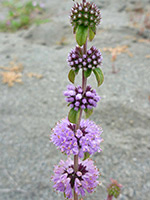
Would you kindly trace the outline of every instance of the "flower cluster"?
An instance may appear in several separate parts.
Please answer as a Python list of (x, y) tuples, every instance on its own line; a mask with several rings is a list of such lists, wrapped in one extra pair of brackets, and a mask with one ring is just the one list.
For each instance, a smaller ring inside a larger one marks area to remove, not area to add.
[(64, 96), (67, 96), (66, 100), (69, 104), (71, 108), (74, 108), (74, 110), (78, 111), (80, 108), (84, 110), (85, 109), (92, 109), (92, 108), (97, 106), (97, 102), (101, 99), (100, 98), (97, 94), (95, 89), (92, 89), (90, 85), (87, 86), (84, 94), (83, 91), (81, 87), (81, 86), (74, 87), (76, 86), (72, 85), (68, 85), (67, 90), (68, 88), (68, 90), (64, 92)]
[(51, 140), (60, 150), (68, 155), (72, 154), (76, 155), (79, 154), (79, 158), (83, 158), (85, 152), (87, 152), (90, 154), (92, 154), (96, 152), (100, 152), (101, 151), (100, 144), (103, 140), (100, 136), (102, 132), (102, 128), (96, 125), (93, 121), (87, 120), (82, 119), (80, 125), (79, 129), (76, 130), (76, 125), (69, 122), (68, 119), (63, 119), (61, 122), (57, 123), (57, 124), (53, 130), (53, 132), (51, 136)]
[(98, 67), (100, 64), (101, 66), (102, 60), (102, 55), (101, 53), (96, 47), (92, 46), (87, 52), (87, 54), (84, 54), (82, 55), (79, 47), (77, 47), (70, 52), (68, 56), (68, 63), (70, 66), (72, 70), (77, 70), (81, 68), (86, 71), (88, 69), (94, 69)]
[(72, 189), (74, 188), (76, 193), (79, 195), (85, 196), (85, 191), (87, 191), (90, 193), (91, 193), (95, 190), (94, 189), (98, 184), (99, 183), (97, 179), (99, 174), (97, 167), (95, 166), (92, 160), (88, 159), (84, 161), (79, 161), (78, 171), (76, 172), (75, 173), (74, 168), (73, 161), (69, 158), (66, 162), (61, 160), (58, 166), (55, 166), (54, 172), (54, 176), (52, 178), (53, 182), (54, 180), (54, 185), (53, 187), (58, 191), (64, 192), (67, 198), (70, 199), (74, 196), (73, 195)]
[(87, 2), (85, 3), (75, 3), (74, 6), (71, 11), (70, 18), (71, 20), (71, 24), (75, 27), (79, 26), (77, 25), (82, 25), (92, 27), (94, 27), (100, 24), (101, 16), (100, 11), (94, 3)]

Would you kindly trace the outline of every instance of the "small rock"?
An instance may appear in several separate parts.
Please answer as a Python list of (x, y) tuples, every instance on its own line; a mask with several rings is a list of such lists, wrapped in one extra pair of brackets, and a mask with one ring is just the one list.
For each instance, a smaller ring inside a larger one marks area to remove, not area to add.
[(115, 125), (114, 121), (113, 123), (112, 121), (111, 126), (114, 127)]
[(144, 185), (144, 188), (150, 190), (150, 181), (148, 182)]
[(130, 171), (126, 170), (125, 173), (129, 178), (130, 174), (131, 176)]
[(124, 190), (124, 194), (129, 197), (132, 198), (134, 195), (134, 190), (131, 188), (125, 188)]
[(6, 58), (9, 59), (10, 57), (10, 55), (6, 55)]
[(125, 196), (121, 194), (120, 195), (120, 196), (119, 200), (127, 200), (129, 199)]
[(134, 100), (132, 99), (129, 100), (131, 101), (129, 102), (134, 103)]
[(117, 157), (115, 155), (113, 158), (113, 164), (118, 164), (119, 161)]
[(130, 120), (129, 123), (131, 126), (135, 123), (134, 122), (133, 120)]
[(118, 9), (118, 12), (121, 12), (125, 10), (126, 9), (126, 5), (123, 5), (122, 7)]
[(137, 157), (136, 159), (134, 156), (133, 161), (137, 161)]

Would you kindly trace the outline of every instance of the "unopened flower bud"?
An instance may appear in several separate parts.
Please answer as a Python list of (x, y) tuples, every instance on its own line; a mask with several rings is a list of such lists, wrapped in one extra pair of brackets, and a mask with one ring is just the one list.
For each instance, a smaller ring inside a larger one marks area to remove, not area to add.
[(86, 26), (95, 27), (100, 24), (101, 16), (100, 11), (96, 5), (93, 3), (87, 2), (85, 3), (75, 3), (71, 10), (70, 16), (71, 22), (71, 24), (75, 27), (79, 26), (77, 25), (82, 25)]
[[(74, 88), (75, 87), (69, 86), (67, 87), (69, 88), (68, 90), (64, 92), (64, 96), (68, 97), (66, 99), (66, 101), (71, 104), (69, 104), (71, 108), (75, 108), (73, 109), (77, 111), (79, 110), (79, 108), (83, 109), (83, 110), (87, 108), (88, 109), (93, 109), (91, 108), (96, 107), (97, 103), (101, 98), (99, 97), (94, 89), (93, 90), (89, 84), (86, 88), (85, 93), (83, 91), (81, 87), (82, 86), (78, 86)], [(72, 91), (71, 89), (72, 87)]]
[(94, 69), (100, 66), (102, 62), (102, 57), (101, 53), (96, 47), (92, 46), (87, 52), (87, 54), (83, 54), (83, 55), (81, 54), (78, 48), (78, 45), (76, 48), (69, 53), (68, 58), (68, 64), (70, 65), (71, 69), (76, 70), (81, 69), (79, 68), (83, 68), (85, 71), (89, 68), (90, 69)]

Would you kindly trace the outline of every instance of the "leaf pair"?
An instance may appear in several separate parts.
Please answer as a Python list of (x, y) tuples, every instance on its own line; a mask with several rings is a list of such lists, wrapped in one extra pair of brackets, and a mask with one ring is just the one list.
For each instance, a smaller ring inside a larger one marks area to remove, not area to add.
[[(99, 68), (95, 68), (93, 71), (95, 75), (98, 85), (98, 87), (102, 84), (104, 80), (104, 76), (102, 70)], [(84, 70), (84, 76), (87, 78), (91, 75), (92, 71), (93, 70), (88, 68), (85, 72)]]
[[(103, 83), (104, 79), (104, 77), (101, 69), (99, 68), (95, 68), (93, 71), (95, 75), (98, 85), (99, 86)], [(85, 72), (84, 70), (84, 76), (87, 78), (91, 75), (92, 71), (93, 70), (88, 68)]]
[(88, 36), (88, 32), (89, 34), (89, 40), (92, 41), (95, 35), (95, 34), (94, 30), (90, 27), (82, 25), (80, 25), (77, 27), (76, 34), (76, 40), (79, 46), (81, 46), (85, 44)]
[[(104, 80), (104, 76), (102, 70), (99, 68), (95, 68), (93, 71), (95, 75), (98, 85), (98, 87), (102, 84)], [(71, 69), (69, 72), (68, 77), (68, 78), (70, 81), (71, 82), (74, 84), (76, 74), (78, 73), (78, 70), (75, 71)], [(87, 78), (91, 75), (92, 71), (92, 69), (87, 69), (87, 71), (84, 71), (84, 76)]]
[[(80, 116), (81, 109), (77, 110), (79, 111), (74, 110), (74, 108), (71, 108), (68, 115), (68, 120), (72, 123), (77, 124), (79, 120)], [(84, 110), (85, 112), (86, 119), (90, 117), (91, 116), (93, 112), (93, 108), (91, 109), (87, 109), (87, 108)]]

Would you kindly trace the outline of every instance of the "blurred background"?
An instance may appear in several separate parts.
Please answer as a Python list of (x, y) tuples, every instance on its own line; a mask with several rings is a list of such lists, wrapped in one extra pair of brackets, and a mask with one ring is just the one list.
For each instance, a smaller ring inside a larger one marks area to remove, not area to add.
[[(50, 178), (53, 173), (53, 166), (58, 163), (60, 159), (66, 159), (49, 140), (51, 129), (57, 121), (67, 116), (69, 110), (64, 99), (63, 92), (69, 83), (67, 76), (70, 69), (66, 61), (68, 53), (76, 46), (75, 37), (72, 33), (68, 15), (73, 4), (72, 0), (54, 0), (32, 1), (14, 0), (4, 1), (0, 0), (0, 5), (0, 200), (44, 200), (63, 199), (63, 195), (54, 192)], [(96, 162), (101, 174), (100, 180), (102, 185), (97, 188), (95, 193), (91, 195), (87, 195), (84, 199), (91, 200), (100, 200), (105, 199), (107, 194), (106, 187), (110, 182), (110, 178), (116, 179), (124, 187), (118, 200), (146, 200), (150, 198), (150, 155), (150, 121), (150, 0), (93, 0), (101, 10), (102, 19), (101, 24), (98, 28), (96, 37), (93, 42), (88, 42), (88, 48), (94, 45), (101, 50), (103, 57), (103, 64), (102, 68), (105, 80), (102, 86), (98, 89), (95, 79), (93, 75), (88, 81), (97, 91), (102, 98), (90, 119), (93, 120), (103, 128), (103, 132), (102, 136), (104, 140), (101, 146), (102, 152), (96, 154), (92, 157)], [(80, 73), (76, 79), (76, 85), (81, 84)]]

